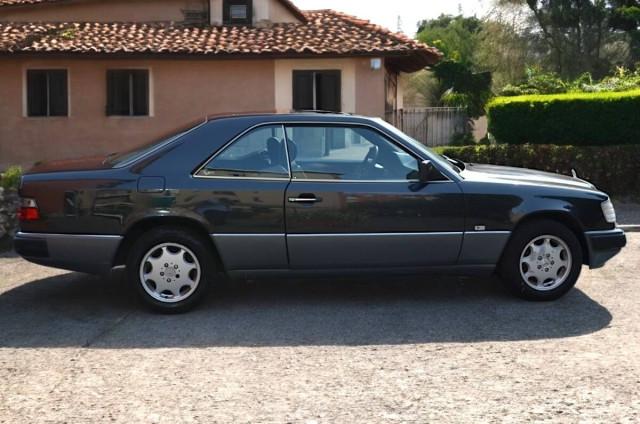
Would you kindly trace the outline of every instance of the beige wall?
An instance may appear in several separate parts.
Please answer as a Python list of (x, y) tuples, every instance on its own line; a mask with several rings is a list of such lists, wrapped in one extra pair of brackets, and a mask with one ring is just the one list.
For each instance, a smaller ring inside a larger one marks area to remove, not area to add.
[(360, 59), (355, 59), (356, 79), (356, 112), (361, 115), (384, 118), (385, 114), (385, 79), (384, 60), (381, 69), (377, 70), (371, 69), (371, 58), (362, 58)]
[(385, 92), (384, 87), (384, 64), (381, 69), (375, 70), (371, 68), (371, 58), (350, 58), (348, 59), (305, 59), (277, 60), (275, 64), (276, 76), (275, 88), (276, 110), (282, 113), (291, 112), (293, 104), (293, 87), (292, 76), (294, 70), (338, 70), (342, 72), (341, 78), (342, 84), (342, 112), (355, 113), (367, 116), (384, 117)]
[(0, 8), (0, 21), (27, 22), (49, 21), (56, 22), (124, 22), (183, 21), (182, 9), (205, 10), (207, 0), (112, 0), (108, 1), (84, 0), (71, 2), (46, 4), (34, 6)]
[[(268, 60), (226, 61), (132, 60), (124, 61), (102, 60), (54, 60), (0, 59), (0, 169), (14, 163), (28, 165), (37, 161), (113, 152), (141, 144), (207, 115), (247, 111), (274, 111), (274, 62)], [(153, 117), (105, 117), (106, 97), (106, 70), (115, 68), (149, 68), (151, 77)], [(69, 70), (70, 117), (27, 118), (24, 112), (24, 79), (26, 68), (65, 68)]]

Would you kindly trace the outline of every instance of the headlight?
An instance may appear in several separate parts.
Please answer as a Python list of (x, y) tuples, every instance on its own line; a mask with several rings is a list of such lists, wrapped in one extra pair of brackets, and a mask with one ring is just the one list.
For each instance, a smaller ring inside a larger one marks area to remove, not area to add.
[(606, 221), (610, 223), (616, 224), (616, 215), (614, 207), (610, 199), (607, 200), (601, 203), (601, 205), (602, 211)]

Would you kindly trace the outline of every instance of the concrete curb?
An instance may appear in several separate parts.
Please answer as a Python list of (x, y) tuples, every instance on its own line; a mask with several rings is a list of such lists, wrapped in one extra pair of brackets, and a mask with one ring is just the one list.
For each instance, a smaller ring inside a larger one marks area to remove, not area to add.
[(626, 232), (640, 232), (640, 225), (619, 225), (619, 228), (623, 229)]

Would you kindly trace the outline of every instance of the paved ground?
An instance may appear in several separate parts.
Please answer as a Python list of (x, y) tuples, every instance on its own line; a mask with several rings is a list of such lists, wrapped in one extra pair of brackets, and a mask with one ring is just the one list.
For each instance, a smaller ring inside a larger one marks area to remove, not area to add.
[(617, 217), (617, 221), (619, 225), (628, 226), (633, 226), (634, 231), (640, 230), (640, 205), (636, 202), (631, 201), (627, 199), (613, 199)]
[(521, 302), (504, 294), (496, 280), (403, 278), (380, 283), (360, 280), (244, 283), (210, 299), (196, 312), (182, 316), (158, 316), (140, 310), (121, 282), (35, 267), (9, 255), (0, 259), (0, 423), (43, 422), (166, 422), (499, 422), (545, 421), (562, 422), (640, 422), (640, 233), (630, 234), (630, 246), (604, 270), (585, 271), (577, 289), (561, 301), (544, 304)]

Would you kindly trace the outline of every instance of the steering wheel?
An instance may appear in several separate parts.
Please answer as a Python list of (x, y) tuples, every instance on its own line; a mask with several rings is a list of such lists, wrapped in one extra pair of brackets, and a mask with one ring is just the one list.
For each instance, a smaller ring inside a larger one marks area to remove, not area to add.
[(375, 166), (379, 154), (379, 150), (378, 146), (373, 145), (369, 150), (365, 158), (364, 157), (363, 165), (368, 168), (371, 167)]
[(364, 177), (369, 174), (369, 172), (373, 170), (377, 162), (379, 154), (379, 150), (378, 146), (373, 145), (369, 150), (362, 163), (359, 174), (360, 174), (360, 177)]

